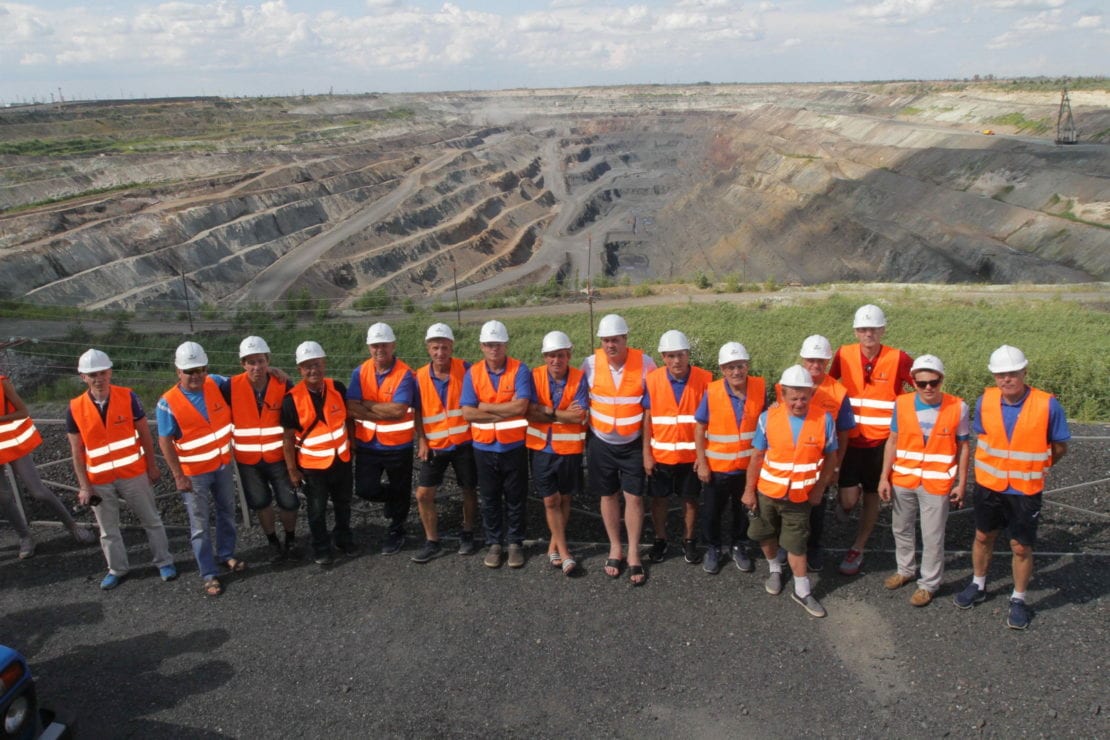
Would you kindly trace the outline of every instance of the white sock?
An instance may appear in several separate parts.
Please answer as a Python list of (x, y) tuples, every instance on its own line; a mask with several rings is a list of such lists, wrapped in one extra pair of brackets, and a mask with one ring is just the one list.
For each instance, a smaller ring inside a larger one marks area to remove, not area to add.
[(783, 569), (783, 564), (775, 559), (769, 560), (770, 573), (782, 573)]
[(973, 576), (973, 582), (980, 590), (985, 590), (986, 580), (986, 575), (982, 576)]
[(796, 595), (800, 598), (804, 599), (811, 594), (811, 588), (808, 576), (803, 577), (794, 577), (794, 590)]
[(1019, 592), (1015, 590), (1011, 594), (1011, 599), (1020, 601), (1024, 603), (1026, 594), (1025, 592)]

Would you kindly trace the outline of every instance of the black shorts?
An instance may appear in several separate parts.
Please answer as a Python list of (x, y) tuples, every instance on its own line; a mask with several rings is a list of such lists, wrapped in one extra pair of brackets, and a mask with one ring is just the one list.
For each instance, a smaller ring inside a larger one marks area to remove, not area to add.
[(698, 499), (701, 491), (701, 482), (694, 470), (694, 463), (663, 464), (657, 463), (649, 480), (649, 492), (652, 497), (666, 497), (673, 494), (680, 496), (685, 499)]
[(1007, 526), (1010, 538), (1027, 547), (1035, 547), (1038, 526), (1042, 504), (1042, 494), (1028, 495), (998, 493), (976, 484), (973, 491), (973, 500), (975, 524), (977, 530), (986, 533), (994, 532)]
[(536, 494), (543, 499), (555, 493), (570, 496), (579, 495), (582, 491), (582, 454), (561, 455), (539, 451), (531, 451), (531, 462), (532, 482)]
[(477, 485), (477, 472), (473, 452), (473, 445), (468, 443), (456, 446), (454, 449), (446, 451), (429, 450), (428, 460), (420, 463), (418, 478), (418, 487), (437, 487), (442, 484), (446, 471), (449, 466), (453, 468), (458, 486), (462, 489), (475, 489)]
[(632, 442), (616, 445), (605, 443), (595, 436), (590, 435), (587, 448), (588, 458), (587, 462), (589, 484), (591, 492), (601, 496), (608, 496), (623, 492), (641, 497), (644, 492), (645, 476), (643, 468), (643, 453), (642, 440), (638, 438)]
[(838, 487), (845, 488), (860, 486), (864, 492), (877, 492), (881, 474), (885, 444), (872, 447), (849, 447), (842, 462), (838, 480)]

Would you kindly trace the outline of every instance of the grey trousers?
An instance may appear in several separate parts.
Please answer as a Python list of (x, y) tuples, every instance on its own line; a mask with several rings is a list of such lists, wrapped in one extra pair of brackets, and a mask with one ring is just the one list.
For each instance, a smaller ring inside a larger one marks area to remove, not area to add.
[[(67, 528), (72, 529), (75, 523), (67, 507), (41, 480), (31, 453), (8, 463), (22, 482), (24, 487), (35, 499), (48, 507)], [(29, 527), (14, 497), (19, 494), (11, 489), (7, 475), (0, 465), (0, 507), (20, 537), (26, 537), (30, 535)]]
[(945, 531), (949, 508), (949, 497), (928, 493), (923, 488), (911, 489), (894, 486), (892, 527), (896, 548), (896, 560), (899, 573), (910, 578), (918, 571), (915, 560), (915, 528), (920, 517), (922, 551), (920, 577), (917, 583), (918, 588), (934, 593), (938, 590), (943, 576)]
[(100, 528), (100, 546), (107, 562), (110, 573), (119, 576), (127, 574), (129, 570), (128, 556), (120, 528), (120, 501), (126, 502), (138, 517), (146, 533), (153, 557), (153, 564), (158, 567), (171, 564), (173, 559), (170, 553), (166, 532), (156, 508), (152, 487), (145, 473), (128, 479), (117, 479), (114, 483), (92, 485), (92, 492), (101, 497), (101, 504), (92, 508)]

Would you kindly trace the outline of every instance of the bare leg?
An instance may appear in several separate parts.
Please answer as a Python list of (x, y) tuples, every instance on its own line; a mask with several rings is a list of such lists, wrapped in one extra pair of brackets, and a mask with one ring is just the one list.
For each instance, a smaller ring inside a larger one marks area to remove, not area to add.
[(698, 502), (693, 499), (685, 499), (683, 502), (684, 524), (684, 539), (696, 539), (696, 532), (698, 513)]
[(643, 528), (644, 504), (643, 497), (624, 492), (625, 504), (625, 525), (628, 536), (628, 565), (642, 565), (640, 554), (640, 542)]
[(268, 506), (257, 510), (256, 513), (260, 526), (264, 534), (269, 535), (273, 534), (275, 530), (275, 515), (272, 506)]
[[(615, 494), (601, 496), (600, 505), (601, 514), (610, 545), (608, 559), (621, 560), (622, 554), (620, 535), (620, 501)], [(606, 566), (605, 571), (609, 576), (615, 576), (619, 574), (619, 570), (614, 567)]]
[(565, 560), (570, 557), (566, 541), (565, 526), (562, 510), (562, 495), (557, 492), (543, 499), (547, 524), (551, 535), (552, 552), (557, 552), (561, 558)]
[(992, 555), (994, 545), (998, 532), (997, 530), (989, 533), (984, 533), (976, 530), (972, 553), (973, 569), (974, 576), (986, 577)]
[(863, 492), (863, 504), (858, 528), (853, 548), (862, 552), (865, 547), (878, 519), (880, 504), (877, 492)]
[(1032, 576), (1033, 568), (1033, 551), (1031, 547), (1021, 544), (1015, 540), (1011, 540), (1012, 558), (1012, 568), (1014, 584), (1014, 590), (1022, 593), (1026, 591)]
[(426, 486), (418, 486), (415, 495), (418, 511), (425, 532), (426, 540), (433, 541), (438, 541), (438, 519), (435, 501), (436, 487)]
[(476, 489), (472, 488), (462, 488), (463, 504), (462, 512), (463, 514), (463, 531), (469, 532), (473, 532), (478, 514), (478, 498)]
[(650, 506), (655, 539), (667, 539), (666, 522), (667, 520), (669, 504), (668, 497), (661, 496), (657, 497), (652, 497)]

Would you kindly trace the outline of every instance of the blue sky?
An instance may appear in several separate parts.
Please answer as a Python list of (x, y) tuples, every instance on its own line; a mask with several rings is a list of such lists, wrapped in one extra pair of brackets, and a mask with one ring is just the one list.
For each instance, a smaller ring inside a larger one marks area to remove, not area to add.
[(649, 0), (638, 2), (567, 0), (458, 0), (435, 2), (424, 0), (252, 0), (176, 0), (164, 2), (38, 0), (34, 3), (0, 3), (0, 103), (46, 100), (60, 88), (67, 99), (177, 95), (283, 95), (310, 92), (426, 91), (649, 83), (819, 81), (962, 78), (977, 75), (1015, 76), (1110, 75), (1110, 13), (1104, 0), (767, 0), (758, 3), (723, 0)]

